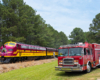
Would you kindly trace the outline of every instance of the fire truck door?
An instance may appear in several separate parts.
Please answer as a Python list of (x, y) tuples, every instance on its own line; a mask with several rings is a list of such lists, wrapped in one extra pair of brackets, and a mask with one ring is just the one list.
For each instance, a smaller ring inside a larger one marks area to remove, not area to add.
[(93, 59), (92, 50), (87, 48), (86, 50), (87, 56), (87, 60), (89, 61), (93, 61)]
[(86, 48), (84, 48), (84, 57), (83, 60), (84, 58), (83, 62), (85, 66), (87, 63), (87, 55)]
[[(90, 50), (86, 48), (84, 48), (84, 59), (83, 57), (84, 60), (83, 61), (84, 65), (87, 65), (88, 61), (92, 61), (91, 60), (93, 61), (93, 58), (91, 54), (92, 54)], [(87, 66), (85, 66), (85, 69), (87, 69)]]

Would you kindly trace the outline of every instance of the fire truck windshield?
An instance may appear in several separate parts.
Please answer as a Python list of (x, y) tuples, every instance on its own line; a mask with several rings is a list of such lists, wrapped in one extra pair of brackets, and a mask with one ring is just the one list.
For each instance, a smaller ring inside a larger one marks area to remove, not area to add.
[(82, 48), (69, 48), (69, 56), (81, 56), (82, 50)]
[(59, 49), (58, 57), (59, 56), (68, 56), (68, 49)]
[[(58, 56), (69, 56), (67, 55), (72, 56), (81, 56), (82, 54), (82, 52), (83, 48), (81, 48), (77, 47), (79, 48), (75, 48), (63, 49), (59, 49), (58, 54)], [(68, 52), (69, 52), (69, 53), (68, 54)]]

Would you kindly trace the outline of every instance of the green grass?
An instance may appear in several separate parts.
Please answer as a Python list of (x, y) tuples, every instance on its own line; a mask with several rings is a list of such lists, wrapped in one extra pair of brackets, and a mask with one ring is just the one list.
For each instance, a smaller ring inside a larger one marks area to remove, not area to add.
[(15, 70), (5, 73), (0, 74), (0, 80), (98, 80), (96, 79), (100, 78), (100, 68), (95, 69), (91, 70), (93, 71), (89, 73), (79, 72), (73, 72), (67, 73), (60, 71), (55, 71), (55, 66), (57, 66), (57, 61), (53, 61), (53, 62), (40, 65), (30, 67), (24, 68), (19, 69)]

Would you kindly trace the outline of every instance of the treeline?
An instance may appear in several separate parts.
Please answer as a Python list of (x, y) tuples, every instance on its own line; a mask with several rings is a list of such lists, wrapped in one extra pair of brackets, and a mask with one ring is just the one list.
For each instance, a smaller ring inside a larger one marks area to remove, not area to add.
[(66, 35), (62, 32), (59, 32), (53, 28), (50, 24), (46, 24), (45, 20), (39, 15), (36, 14), (36, 10), (33, 9), (33, 8), (26, 4), (25, 3), (23, 0), (2, 0), (2, 3), (0, 3), (0, 46), (4, 44), (5, 42), (10, 41), (22, 42), (28, 44), (38, 45), (48, 47), (57, 48), (61, 45), (66, 44), (68, 44), (68, 39)]
[(69, 42), (72, 43), (82, 42), (86, 42), (86, 41), (90, 43), (96, 43), (100, 44), (100, 13), (98, 13), (92, 21), (91, 25), (90, 23), (89, 31), (87, 32), (83, 32), (83, 30), (82, 29), (77, 27), (72, 30), (74, 31), (72, 31), (70, 36), (68, 37), (70, 38)]

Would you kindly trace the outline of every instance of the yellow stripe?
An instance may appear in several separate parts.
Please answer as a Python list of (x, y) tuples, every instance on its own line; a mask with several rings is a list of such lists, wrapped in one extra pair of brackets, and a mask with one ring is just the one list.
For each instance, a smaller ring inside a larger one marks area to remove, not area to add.
[[(46, 56), (46, 51), (37, 51), (37, 52), (36, 51), (32, 51), (30, 52), (30, 50), (25, 50), (25, 53), (24, 50), (16, 50), (13, 54), (18, 54), (16, 56), (5, 56), (5, 57), (24, 57), (24, 56)], [(53, 51), (47, 51), (47, 56), (53, 56)], [(55, 55), (58, 55), (58, 52), (55, 52)], [(9, 51), (8, 53), (10, 53)], [(27, 52), (28, 52), (28, 53)], [(30, 52), (30, 53), (29, 53)], [(1, 57), (1, 56), (0, 57)]]
[[(54, 51), (47, 51), (47, 56), (53, 56)], [(55, 52), (55, 55), (58, 55), (58, 52)]]
[(23, 56), (46, 56), (46, 51), (42, 51), (39, 53), (35, 53), (37, 52), (33, 53), (33, 52), (28, 53), (22, 52), (24, 53), (17, 53), (16, 57), (17, 56), (20, 56), (21, 54), (21, 58)]

